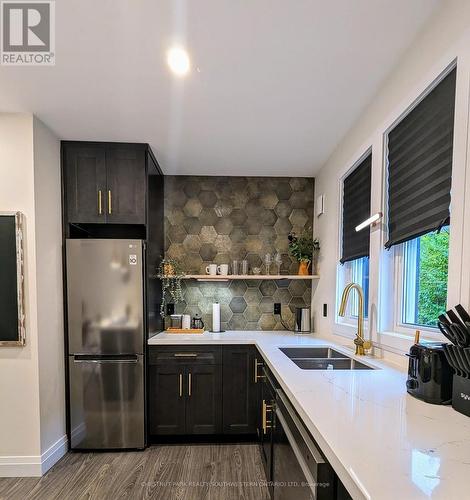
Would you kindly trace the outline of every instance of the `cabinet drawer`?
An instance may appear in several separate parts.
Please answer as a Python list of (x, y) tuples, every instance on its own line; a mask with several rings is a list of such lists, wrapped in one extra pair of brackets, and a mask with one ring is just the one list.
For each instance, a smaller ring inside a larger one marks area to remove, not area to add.
[(183, 364), (192, 364), (215, 365), (222, 364), (222, 350), (221, 346), (194, 346), (186, 345), (181, 347), (171, 346), (165, 346), (151, 347), (149, 351), (149, 365), (155, 365), (172, 363)]

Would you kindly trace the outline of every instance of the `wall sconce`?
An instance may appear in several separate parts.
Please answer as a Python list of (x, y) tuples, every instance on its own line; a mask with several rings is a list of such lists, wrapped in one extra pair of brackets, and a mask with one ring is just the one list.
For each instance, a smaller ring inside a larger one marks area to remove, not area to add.
[(355, 227), (355, 231), (358, 232), (367, 227), (371, 226), (375, 226), (377, 223), (383, 216), (382, 212), (378, 212), (367, 219)]

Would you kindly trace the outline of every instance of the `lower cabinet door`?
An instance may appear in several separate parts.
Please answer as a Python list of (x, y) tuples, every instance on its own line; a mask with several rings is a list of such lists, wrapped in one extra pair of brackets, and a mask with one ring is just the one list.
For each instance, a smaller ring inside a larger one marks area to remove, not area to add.
[(187, 393), (186, 406), (186, 434), (219, 434), (222, 430), (222, 367), (219, 365), (187, 365), (186, 380)]
[(150, 387), (149, 404), (149, 426), (151, 435), (178, 435), (186, 433), (185, 422), (186, 393), (187, 389), (187, 370), (185, 366), (169, 365), (151, 365), (149, 368)]
[(223, 379), (224, 383), (223, 392), (223, 430), (224, 434), (256, 434), (257, 430), (258, 406), (258, 399), (257, 394), (259, 386), (255, 381), (255, 350), (250, 346), (224, 346), (223, 353)]

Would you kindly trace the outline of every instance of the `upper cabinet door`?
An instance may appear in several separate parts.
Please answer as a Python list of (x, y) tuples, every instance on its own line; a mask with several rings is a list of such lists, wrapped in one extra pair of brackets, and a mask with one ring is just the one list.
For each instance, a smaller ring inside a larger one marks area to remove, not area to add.
[(106, 172), (105, 149), (101, 146), (67, 146), (65, 151), (64, 166), (66, 193), (66, 207), (69, 223), (93, 223), (106, 222)]
[(106, 153), (107, 181), (106, 206), (107, 222), (126, 224), (145, 224), (146, 184), (145, 155), (145, 151), (142, 147), (123, 146), (107, 146)]

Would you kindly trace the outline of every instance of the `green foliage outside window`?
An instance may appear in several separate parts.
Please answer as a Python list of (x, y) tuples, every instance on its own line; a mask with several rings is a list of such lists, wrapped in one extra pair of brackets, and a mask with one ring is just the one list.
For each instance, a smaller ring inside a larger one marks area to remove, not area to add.
[(420, 250), (417, 307), (417, 323), (421, 325), (436, 326), (438, 316), (446, 311), (447, 289), (448, 263), (449, 233), (448, 228), (444, 228), (440, 233), (430, 233), (420, 238)]

